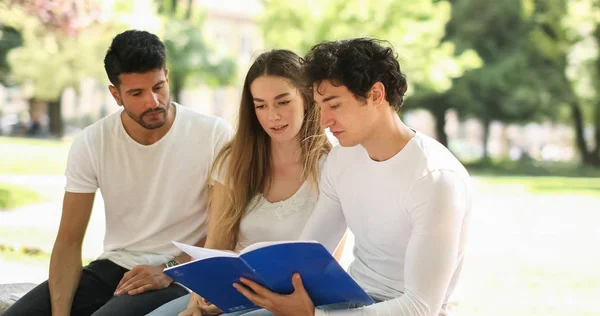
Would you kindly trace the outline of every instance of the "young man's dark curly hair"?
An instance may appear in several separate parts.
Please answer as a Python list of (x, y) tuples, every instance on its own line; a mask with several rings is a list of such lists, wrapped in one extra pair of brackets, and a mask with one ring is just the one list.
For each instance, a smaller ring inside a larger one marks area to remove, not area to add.
[(367, 98), (369, 91), (376, 82), (381, 82), (385, 88), (386, 99), (396, 111), (400, 111), (403, 104), (403, 98), (407, 88), (406, 77), (401, 71), (396, 55), (391, 47), (382, 45), (383, 41), (369, 38), (357, 38), (340, 41), (331, 41), (323, 42), (312, 47), (305, 57), (304, 68), (310, 87), (326, 80), (337, 86), (345, 86), (359, 99)]

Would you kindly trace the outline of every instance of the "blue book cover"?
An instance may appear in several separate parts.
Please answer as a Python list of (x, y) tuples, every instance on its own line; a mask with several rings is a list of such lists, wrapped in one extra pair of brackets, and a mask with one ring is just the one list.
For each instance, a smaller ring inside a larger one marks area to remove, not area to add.
[(316, 242), (283, 241), (259, 243), (249, 246), (238, 254), (231, 252), (201, 248), (174, 242), (181, 249), (196, 260), (163, 270), (165, 274), (198, 294), (227, 313), (258, 308), (231, 285), (239, 281), (239, 277), (246, 277), (277, 293), (290, 295), (294, 290), (291, 280), (294, 273), (299, 273), (308, 294), (316, 306), (347, 302), (370, 304), (375, 303), (354, 280), (343, 269), (324, 246)]

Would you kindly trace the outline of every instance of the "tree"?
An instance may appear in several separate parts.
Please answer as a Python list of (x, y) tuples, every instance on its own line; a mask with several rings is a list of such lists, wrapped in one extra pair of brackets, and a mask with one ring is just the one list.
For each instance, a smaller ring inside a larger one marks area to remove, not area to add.
[(462, 117), (472, 116), (480, 119), (484, 127), (483, 144), (484, 160), (488, 159), (487, 143), (489, 136), (489, 125), (495, 120), (507, 123), (522, 123), (556, 116), (560, 103), (560, 99), (567, 93), (564, 86), (564, 67), (558, 66), (562, 49), (558, 31), (554, 26), (549, 24), (552, 19), (560, 21), (560, 3), (552, 0), (553, 6), (542, 1), (514, 0), (487, 2), (464, 0), (454, 0), (453, 5), (452, 17), (447, 26), (447, 38), (455, 43), (459, 52), (464, 49), (473, 48), (482, 59), (485, 66), (478, 69), (467, 71), (462, 77), (455, 79), (448, 98), (452, 106), (457, 108)]
[[(358, 37), (374, 37), (387, 40), (393, 45), (399, 55), (402, 71), (407, 74), (409, 85), (408, 97), (406, 103), (407, 108), (419, 107), (429, 110), (441, 124), (445, 124), (445, 112), (442, 95), (452, 84), (451, 79), (461, 76), (466, 69), (472, 69), (480, 66), (480, 60), (474, 52), (467, 49), (456, 55), (453, 43), (442, 40), (444, 36), (444, 27), (450, 16), (450, 5), (448, 1), (419, 0), (411, 1), (384, 0), (373, 2), (353, 0), (334, 0), (320, 1), (318, 7), (308, 0), (296, 2), (292, 7), (287, 0), (264, 0), (265, 13), (260, 20), (267, 46), (288, 48), (300, 54), (306, 53), (314, 44), (326, 40), (335, 40)], [(446, 138), (443, 125), (438, 131), (438, 139), (445, 143)]]
[(157, 12), (163, 17), (165, 28), (163, 37), (167, 52), (167, 60), (169, 71), (169, 80), (173, 98), (178, 100), (184, 87), (200, 81), (211, 87), (222, 86), (231, 84), (235, 78), (237, 65), (234, 59), (216, 50), (207, 43), (202, 32), (203, 15), (193, 4), (191, 0), (187, 1), (183, 7), (180, 1), (172, 0), (158, 0), (157, 5)]
[[(569, 2), (568, 7), (569, 16), (561, 25), (569, 35), (569, 40), (572, 48), (564, 55), (566, 72), (565, 80), (570, 82), (570, 96), (569, 105), (576, 137), (576, 144), (583, 163), (587, 165), (600, 166), (600, 95), (597, 91), (600, 83), (600, 56), (598, 49), (600, 42), (600, 1), (594, 0), (578, 0)], [(594, 144), (590, 147), (585, 139), (584, 128), (586, 124), (594, 126)]]
[(21, 46), (23, 41), (21, 34), (15, 28), (8, 26), (0, 24), (0, 84), (6, 86), (10, 86), (14, 84), (13, 79), (12, 81), (9, 65), (7, 59), (8, 53), (14, 48)]
[(22, 33), (23, 45), (11, 50), (8, 56), (8, 61), (13, 78), (19, 84), (32, 87), (31, 99), (47, 101), (51, 133), (59, 138), (63, 135), (64, 129), (61, 108), (61, 97), (64, 90), (69, 87), (77, 87), (83, 78), (103, 76), (102, 59), (115, 25), (107, 23), (93, 23), (97, 11), (90, 6), (94, 3), (90, 1), (61, 0), (49, 3), (36, 1), (12, 1), (7, 11), (0, 11), (0, 20)]
[(169, 74), (169, 82), (174, 99), (178, 100), (184, 87), (189, 85), (194, 82), (201, 81), (211, 87), (221, 86), (230, 84), (236, 76), (236, 63), (231, 57), (222, 57), (218, 59), (215, 52), (204, 40), (201, 28), (187, 21), (180, 21), (172, 20), (167, 23), (164, 37), (164, 41), (167, 51)]
[[(12, 79), (9, 66), (7, 59), (8, 53), (13, 49), (22, 45), (22, 38), (20, 33), (15, 29), (11, 27), (0, 24), (0, 85), (7, 86), (11, 86), (14, 84), (14, 80)], [(2, 106), (0, 108), (0, 119), (3, 115)], [(0, 125), (0, 136), (4, 132)]]

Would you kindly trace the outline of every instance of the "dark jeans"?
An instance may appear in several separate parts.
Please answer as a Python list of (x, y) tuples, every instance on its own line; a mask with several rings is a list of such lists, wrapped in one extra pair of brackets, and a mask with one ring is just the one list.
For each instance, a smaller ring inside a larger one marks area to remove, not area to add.
[[(173, 283), (166, 289), (146, 292), (141, 294), (130, 296), (125, 294), (117, 297), (113, 295), (119, 282), (128, 270), (108, 260), (97, 260), (84, 267), (78, 287), (75, 293), (71, 310), (71, 316), (122, 316), (132, 316), (145, 315), (162, 305), (172, 300), (189, 293), (186, 289)], [(2, 316), (51, 316), (50, 296), (48, 282), (45, 281), (33, 289), (19, 300), (5, 312)]]

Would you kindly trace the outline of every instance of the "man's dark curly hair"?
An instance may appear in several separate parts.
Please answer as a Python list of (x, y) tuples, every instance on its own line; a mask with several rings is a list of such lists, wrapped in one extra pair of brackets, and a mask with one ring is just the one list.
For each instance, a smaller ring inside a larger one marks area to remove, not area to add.
[(119, 87), (119, 75), (125, 73), (143, 73), (156, 70), (164, 69), (166, 60), (165, 46), (157, 36), (149, 32), (136, 30), (129, 30), (117, 35), (113, 40), (106, 54), (104, 61), (104, 66), (108, 77), (110, 81), (114, 86)]
[(386, 99), (396, 111), (400, 111), (403, 104), (403, 98), (407, 88), (406, 77), (400, 70), (396, 55), (391, 47), (382, 45), (383, 41), (369, 38), (358, 38), (340, 41), (331, 41), (323, 42), (312, 47), (305, 57), (304, 69), (310, 88), (326, 80), (337, 86), (345, 85), (358, 99), (366, 99), (370, 90), (376, 82), (381, 82), (385, 87)]

